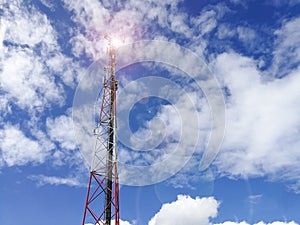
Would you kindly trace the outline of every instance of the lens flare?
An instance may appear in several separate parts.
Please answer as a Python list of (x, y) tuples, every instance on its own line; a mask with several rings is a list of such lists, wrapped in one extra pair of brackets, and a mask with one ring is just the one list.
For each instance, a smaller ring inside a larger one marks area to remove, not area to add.
[(112, 38), (111, 39), (111, 44), (115, 47), (120, 47), (123, 43), (123, 41), (121, 39), (114, 37)]

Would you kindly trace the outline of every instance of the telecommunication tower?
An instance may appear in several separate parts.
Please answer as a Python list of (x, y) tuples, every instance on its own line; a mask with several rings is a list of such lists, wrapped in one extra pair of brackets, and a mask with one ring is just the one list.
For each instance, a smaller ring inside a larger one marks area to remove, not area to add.
[(93, 158), (92, 161), (87, 194), (82, 225), (89, 223), (90, 224), (92, 219), (94, 225), (111, 225), (113, 220), (114, 225), (119, 225), (119, 189), (117, 163), (117, 151), (116, 128), (116, 93), (118, 86), (118, 82), (115, 78), (116, 54), (116, 49), (110, 36), (106, 35), (104, 36), (108, 41), (108, 46), (107, 50), (108, 56), (108, 66), (104, 67), (105, 75), (103, 82), (103, 88), (102, 99), (97, 126), (94, 130), (96, 140)]

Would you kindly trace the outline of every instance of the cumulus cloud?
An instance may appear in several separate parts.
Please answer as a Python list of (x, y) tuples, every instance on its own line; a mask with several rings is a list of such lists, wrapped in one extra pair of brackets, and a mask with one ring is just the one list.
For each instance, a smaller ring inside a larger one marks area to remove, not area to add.
[(250, 224), (244, 221), (240, 222), (238, 222), (227, 221), (223, 223), (213, 224), (216, 225), (248, 225)]
[(162, 224), (167, 225), (196, 224), (207, 225), (211, 225), (210, 219), (211, 219), (217, 216), (217, 211), (219, 204), (217, 200), (212, 197), (204, 198), (197, 197), (194, 199), (189, 196), (178, 195), (176, 201), (169, 203), (164, 203), (159, 212), (155, 214), (155, 216), (149, 221), (148, 225), (158, 225)]
[[(218, 208), (220, 204), (215, 198), (211, 197), (199, 197), (193, 198), (189, 196), (183, 195), (178, 195), (176, 200), (172, 202), (168, 203), (164, 203), (159, 211), (152, 218), (148, 223), (148, 225), (175, 225), (179, 225), (183, 224), (190, 225), (198, 224), (205, 225), (249, 225), (251, 224), (245, 221), (237, 222), (229, 221), (225, 221), (221, 223), (213, 223), (213, 219), (217, 219), (218, 212)], [(297, 225), (299, 224), (293, 221), (287, 222), (276, 221), (268, 223), (262, 221), (257, 223), (253, 223), (252, 225)]]
[(15, 4), (4, 5), (5, 9), (1, 19), (1, 46), (0, 51), (2, 51), (0, 62), (2, 75), (0, 78), (0, 89), (5, 92), (7, 97), (21, 108), (34, 108), (40, 111), (49, 106), (49, 103), (60, 105), (64, 103), (65, 97), (64, 89), (56, 81), (55, 77), (61, 77), (60, 81), (71, 86), (75, 84), (78, 74), (75, 70), (81, 71), (79, 65), (70, 58), (60, 53), (61, 49), (57, 41), (57, 32), (52, 26), (46, 15), (41, 13), (33, 7), (30, 10), (23, 5), (21, 1), (15, 1)]
[[(293, 221), (289, 222), (285, 222), (275, 221), (270, 223), (266, 223), (261, 221), (262, 222), (259, 222), (252, 225), (297, 225), (299, 224)], [(250, 225), (250, 224), (244, 221), (242, 222), (235, 222), (227, 221), (223, 223), (213, 224), (216, 225)]]
[[(266, 175), (273, 179), (298, 180), (299, 178), (295, 171), (299, 171), (299, 153), (298, 148), (300, 141), (298, 128), (300, 124), (299, 116), (300, 110), (299, 104), (300, 94), (298, 87), (300, 80), (300, 69), (295, 69), (282, 79), (277, 79), (265, 81), (262, 72), (257, 69), (256, 61), (240, 55), (236, 53), (223, 53), (217, 57), (215, 66), (217, 73), (222, 81), (224, 86), (228, 87), (227, 106), (227, 129), (222, 152), (216, 162), (218, 168), (221, 173), (232, 176), (247, 177), (262, 176)], [(275, 178), (274, 174), (280, 174), (285, 173), (285, 177), (278, 176)]]
[(25, 45), (32, 48), (37, 44), (43, 42), (47, 45), (46, 48), (51, 49), (56, 48), (56, 32), (52, 27), (46, 15), (43, 14), (36, 10), (32, 9), (31, 13), (22, 5), (22, 1), (18, 0), (11, 4), (5, 6), (4, 14), (2, 17), (2, 23), (5, 28), (5, 36), (4, 40), (14, 44)]
[[(118, 221), (120, 222), (120, 225), (133, 225), (133, 224), (127, 221), (122, 220)], [(115, 220), (111, 220), (111, 224), (114, 224), (115, 222)], [(90, 223), (86, 223), (88, 224), (84, 224), (87, 225), (95, 225)], [(100, 225), (102, 225), (102, 222), (101, 224), (99, 223), (97, 223), (96, 225)]]
[(287, 222), (275, 221), (270, 223), (266, 223), (261, 221), (262, 222), (260, 222), (256, 224), (253, 225), (298, 225), (298, 223), (294, 222), (295, 221)]
[[(0, 61), (0, 66), (1, 74), (0, 78), (1, 110), (1, 117), (0, 121), (1, 127), (2, 143), (1, 148), (3, 161), (9, 166), (16, 165), (24, 165), (29, 162), (34, 163), (43, 163), (47, 158), (53, 156), (48, 152), (54, 148), (54, 144), (48, 138), (44, 132), (44, 127), (46, 114), (51, 107), (60, 108), (66, 101), (65, 86), (74, 87), (77, 81), (78, 75), (81, 71), (80, 65), (68, 56), (64, 55), (58, 41), (56, 29), (52, 25), (50, 20), (45, 14), (41, 12), (32, 4), (25, 4), (22, 0), (14, 1), (10, 4), (1, 4), (0, 39), (0, 50), (1, 54)], [(55, 122), (49, 122), (51, 136), (53, 141), (62, 141), (57, 133), (53, 134), (55, 127)], [(64, 140), (62, 144), (64, 148), (74, 148), (69, 141)], [(14, 134), (17, 141), (19, 137), (21, 142), (12, 143), (12, 139)], [(65, 125), (64, 120), (60, 118), (60, 122)], [(26, 147), (21, 148), (20, 143)], [(9, 146), (12, 151), (7, 151)], [(9, 121), (13, 120), (13, 126)], [(31, 150), (27, 151), (28, 146)], [(50, 2), (44, 1), (45, 4)], [(54, 4), (50, 3), (49, 7)]]
[(3, 67), (2, 74), (0, 78), (0, 87), (3, 91), (7, 92), (6, 96), (21, 108), (25, 109), (29, 109), (33, 110), (37, 108), (39, 110), (43, 108), (50, 102), (54, 102), (62, 104), (64, 100), (62, 96), (63, 90), (58, 86), (54, 82), (54, 77), (49, 76), (43, 64), (38, 57), (35, 57), (35, 54), (30, 50), (26, 49), (20, 50), (13, 49), (5, 55), (5, 59), (1, 61)]
[(24, 165), (28, 163), (43, 163), (47, 157), (50, 153), (54, 146), (45, 142), (47, 141), (42, 139), (38, 140), (33, 140), (25, 135), (18, 127), (10, 125), (5, 125), (3, 129), (0, 129), (0, 149), (1, 157), (3, 161), (8, 166), (20, 165)]
[(47, 130), (50, 137), (53, 141), (57, 141), (62, 149), (72, 150), (76, 149), (77, 145), (74, 134), (73, 127), (73, 123), (72, 118), (64, 115), (62, 116), (57, 117), (54, 119), (48, 118), (46, 122)]
[[(297, 70), (284, 79), (267, 82), (261, 81), (261, 74), (256, 68), (255, 62), (248, 58), (233, 53), (231, 54), (225, 53), (217, 57), (216, 64), (218, 72), (223, 75), (224, 85), (228, 88), (230, 93), (228, 97), (227, 122), (228, 126), (224, 146), (228, 150), (225, 154), (231, 154), (235, 157), (239, 157), (239, 153), (248, 153), (240, 156), (244, 163), (242, 171), (237, 163), (236, 171), (233, 166), (231, 170), (242, 173), (257, 174), (264, 171), (274, 172), (277, 169), (285, 165), (290, 165), (294, 163), (292, 155), (297, 154), (296, 147), (298, 143), (297, 134), (297, 128), (300, 122), (298, 117), (299, 111), (299, 92), (296, 84), (299, 82), (299, 70)], [(262, 167), (256, 165), (261, 165)]]

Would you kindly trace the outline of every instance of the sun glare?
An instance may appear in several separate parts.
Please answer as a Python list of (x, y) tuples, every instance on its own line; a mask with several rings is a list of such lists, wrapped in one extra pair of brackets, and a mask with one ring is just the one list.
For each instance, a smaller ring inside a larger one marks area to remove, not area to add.
[(117, 38), (113, 38), (111, 39), (111, 43), (114, 47), (118, 47), (122, 45), (123, 43), (123, 41), (121, 39)]

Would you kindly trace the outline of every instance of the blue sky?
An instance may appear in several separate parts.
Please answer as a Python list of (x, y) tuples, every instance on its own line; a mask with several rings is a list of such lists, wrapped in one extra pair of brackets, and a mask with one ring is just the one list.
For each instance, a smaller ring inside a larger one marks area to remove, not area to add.
[(106, 32), (123, 41), (118, 50), (118, 139), (121, 188), (120, 199), (122, 225), (214, 224), (231, 225), (300, 225), (299, 207), (300, 203), (300, 55), (300, 2), (296, 0), (252, 0), (200, 1), (186, 0), (148, 1), (130, 0), (126, 1), (70, 0), (1, 0), (0, 8), (0, 224), (12, 225), (29, 224), (33, 225), (80, 224), (82, 219), (89, 173), (89, 164), (95, 141), (92, 133), (94, 128), (101, 90), (102, 69), (105, 64), (107, 42), (103, 37)]

